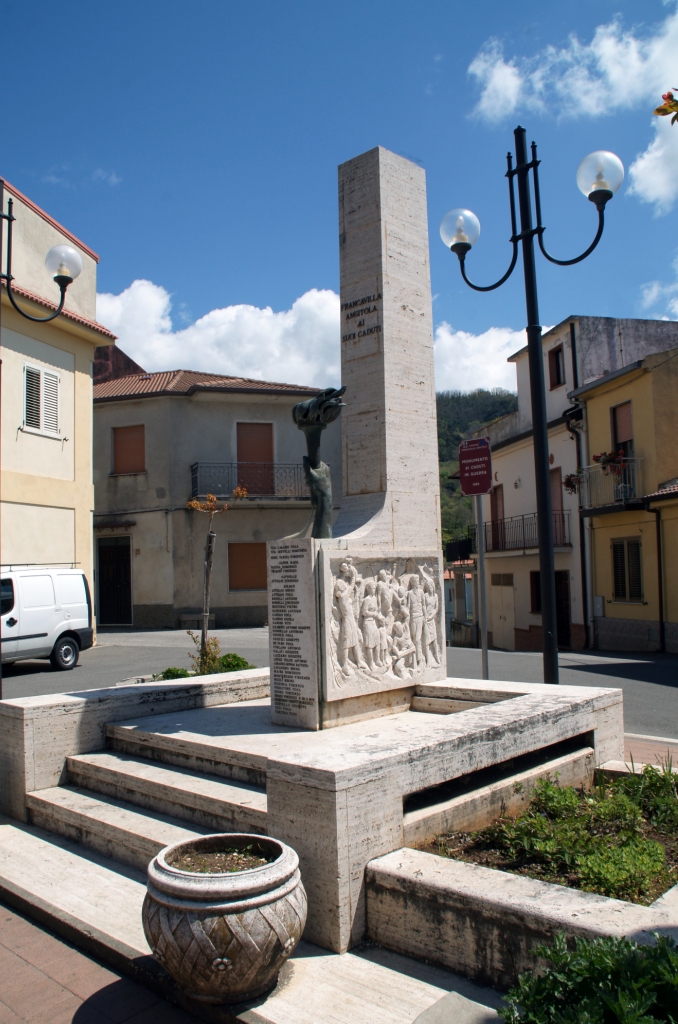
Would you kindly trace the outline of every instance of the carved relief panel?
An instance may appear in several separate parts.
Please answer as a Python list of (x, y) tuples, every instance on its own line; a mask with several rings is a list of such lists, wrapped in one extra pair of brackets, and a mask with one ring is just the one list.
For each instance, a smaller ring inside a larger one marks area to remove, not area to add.
[(405, 555), (397, 553), (383, 557), (355, 552), (324, 550), (321, 557), (323, 598), (325, 700), (331, 700), (414, 685), (420, 682), (439, 680), (447, 676), (443, 621), (442, 564), (439, 556)]

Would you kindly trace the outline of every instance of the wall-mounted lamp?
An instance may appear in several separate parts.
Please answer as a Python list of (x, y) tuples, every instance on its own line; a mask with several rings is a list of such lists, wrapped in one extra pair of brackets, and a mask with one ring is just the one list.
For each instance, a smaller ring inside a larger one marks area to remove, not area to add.
[(8, 213), (0, 211), (0, 218), (7, 221), (6, 273), (0, 273), (0, 280), (5, 282), (10, 302), (17, 312), (27, 319), (36, 322), (47, 322), (56, 318), (63, 310), (67, 288), (83, 269), (81, 254), (72, 246), (67, 244), (59, 244), (51, 248), (45, 256), (45, 267), (60, 289), (60, 301), (55, 312), (45, 317), (35, 317), (20, 308), (13, 293), (11, 283), (15, 279), (11, 273), (12, 255), (12, 224), (16, 219), (13, 214), (13, 200), (8, 198)]

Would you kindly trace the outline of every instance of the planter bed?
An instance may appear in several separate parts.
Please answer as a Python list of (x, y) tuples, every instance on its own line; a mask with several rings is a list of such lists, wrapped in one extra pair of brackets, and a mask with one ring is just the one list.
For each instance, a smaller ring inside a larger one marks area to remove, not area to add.
[(678, 883), (678, 801), (673, 774), (646, 766), (643, 772), (602, 784), (589, 793), (558, 785), (548, 780), (539, 780), (530, 806), (517, 817), (501, 818), (480, 831), (447, 833), (414, 847), (423, 851), (615, 898), (627, 900), (647, 906)]

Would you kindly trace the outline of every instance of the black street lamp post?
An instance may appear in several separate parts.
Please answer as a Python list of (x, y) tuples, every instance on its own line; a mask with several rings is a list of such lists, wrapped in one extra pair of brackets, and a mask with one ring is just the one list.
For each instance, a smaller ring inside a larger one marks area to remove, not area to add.
[[(516, 168), (510, 151), (507, 158), (513, 253), (508, 270), (497, 282), (488, 286), (476, 286), (466, 277), (465, 258), (480, 234), (480, 222), (471, 211), (456, 208), (443, 218), (440, 231), (443, 242), (458, 256), (462, 278), (475, 291), (490, 291), (499, 287), (510, 277), (517, 263), (519, 242), (522, 246), (527, 323), (528, 354), (533, 426), (543, 641), (543, 678), (546, 683), (559, 683), (552, 503), (550, 491), (548, 430), (542, 344), (539, 318), (534, 243), (535, 235), (542, 253), (549, 261), (562, 266), (574, 265), (584, 259), (598, 246), (604, 227), (604, 207), (622, 183), (624, 172), (621, 162), (613, 153), (601, 151), (590, 154), (580, 164), (577, 174), (578, 187), (596, 207), (598, 212), (598, 229), (592, 244), (578, 257), (568, 260), (557, 260), (544, 248), (538, 173), (539, 162), (535, 142), (531, 146), (531, 160), (528, 161), (525, 129), (519, 126), (515, 130)], [(532, 170), (536, 218), (537, 224), (533, 226), (529, 176)], [(514, 189), (514, 179), (517, 179), (520, 232), (517, 231)]]

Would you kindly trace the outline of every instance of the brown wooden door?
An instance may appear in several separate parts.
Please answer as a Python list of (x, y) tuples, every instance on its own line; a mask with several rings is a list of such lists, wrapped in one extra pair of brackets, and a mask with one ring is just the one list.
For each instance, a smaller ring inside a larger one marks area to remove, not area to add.
[(559, 648), (570, 648), (571, 644), (570, 590), (569, 571), (555, 571), (557, 644)]
[(554, 547), (563, 546), (565, 542), (565, 537), (563, 507), (563, 497), (562, 478), (561, 467), (550, 470), (550, 484), (551, 500), (553, 520), (553, 533)]
[(496, 485), (493, 489), (490, 496), (492, 528), (492, 550), (504, 550), (504, 506), (503, 485)]
[(238, 486), (246, 488), (249, 494), (254, 495), (274, 494), (273, 424), (268, 423), (237, 423), (237, 432)]

